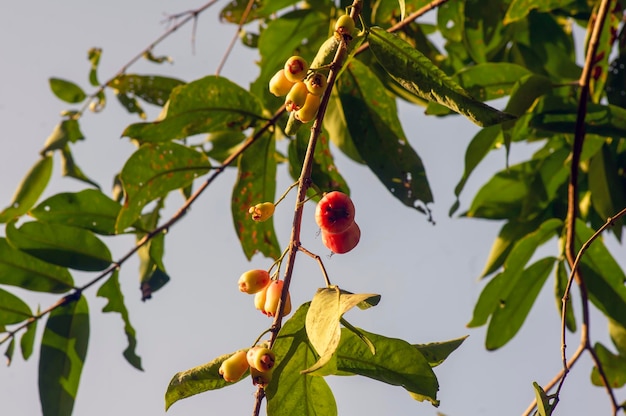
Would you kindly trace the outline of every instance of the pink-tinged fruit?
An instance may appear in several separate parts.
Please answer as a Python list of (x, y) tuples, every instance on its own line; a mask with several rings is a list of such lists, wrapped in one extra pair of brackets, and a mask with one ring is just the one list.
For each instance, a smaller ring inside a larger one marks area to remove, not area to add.
[(285, 107), (288, 112), (296, 111), (303, 107), (309, 94), (306, 86), (303, 82), (299, 81), (294, 84), (287, 95), (285, 101)]
[(239, 291), (250, 294), (255, 294), (262, 290), (267, 286), (270, 281), (270, 275), (266, 270), (254, 269), (246, 272), (241, 275), (238, 281)]
[[(283, 288), (284, 282), (281, 280), (272, 280), (267, 287), (265, 297), (266, 295), (265, 303), (262, 312), (268, 316), (273, 317), (277, 315), (278, 306), (281, 296)], [(288, 315), (291, 311), (291, 304), (290, 295), (291, 294), (287, 293), (286, 301), (283, 310), (282, 316)]]
[(308, 62), (303, 58), (299, 56), (291, 56), (286, 62), (284, 66), (284, 74), (287, 80), (291, 82), (296, 82), (304, 80), (305, 77), (309, 68)]
[(332, 234), (322, 230), (321, 236), (323, 244), (334, 253), (339, 254), (343, 254), (348, 252), (355, 248), (360, 239), (361, 233), (356, 221), (347, 229), (341, 233)]
[(249, 349), (246, 356), (248, 365), (251, 367), (264, 372), (270, 371), (275, 365), (275, 355), (273, 351), (267, 348), (259, 346), (254, 347)]
[(355, 209), (353, 202), (348, 195), (338, 191), (334, 191), (324, 195), (317, 205), (315, 213), (315, 219), (317, 224), (323, 232), (332, 234), (336, 233), (340, 233), (344, 231), (354, 223)]

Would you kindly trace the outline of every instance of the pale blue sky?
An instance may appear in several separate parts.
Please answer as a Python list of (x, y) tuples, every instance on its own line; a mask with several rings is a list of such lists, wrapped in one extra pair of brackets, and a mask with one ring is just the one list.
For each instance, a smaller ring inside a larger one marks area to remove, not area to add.
[[(413, 401), (403, 389), (356, 377), (328, 379), (335, 392), (340, 415), (434, 415), (439, 411), (449, 416), (521, 414), (534, 396), (532, 382), (546, 383), (560, 368), (559, 320), (552, 294), (552, 280), (547, 283), (521, 332), (503, 349), (494, 353), (484, 351), (484, 329), (465, 329), (483, 284), (476, 282), (499, 224), (447, 217), (455, 186), (463, 170), (463, 151), (478, 128), (459, 116), (439, 120), (423, 116), (423, 109), (401, 105), (401, 118), (408, 138), (424, 161), (435, 197), (433, 212), (438, 225), (429, 225), (424, 216), (399, 204), (368, 170), (338, 155), (337, 164), (350, 184), (363, 239), (353, 252), (327, 259), (313, 219), (314, 205), (306, 206), (302, 236), (302, 244), (323, 256), (332, 281), (351, 291), (380, 293), (383, 299), (377, 308), (347, 314), (349, 321), (370, 331), (419, 343), (446, 340), (469, 334), (469, 340), (436, 370), (440, 385), (440, 409)], [(91, 338), (74, 415), (164, 415), (163, 394), (172, 375), (250, 344), (271, 322), (253, 309), (252, 299), (238, 292), (236, 282), (243, 270), (269, 267), (269, 260), (256, 256), (249, 264), (239, 247), (230, 218), (229, 202), (234, 176), (232, 172), (220, 177), (167, 236), (165, 264), (173, 280), (149, 301), (141, 303), (135, 259), (125, 265), (120, 275), (145, 372), (135, 371), (121, 356), (126, 342), (120, 317), (101, 313), (103, 299), (95, 299), (95, 289), (87, 293), (91, 314)], [(47, 85), (50, 76), (76, 81), (89, 92), (87, 50), (95, 46), (104, 48), (99, 74), (102, 82), (162, 33), (164, 16), (198, 7), (202, 3), (190, 0), (114, 0), (106, 2), (65, 1), (14, 1), (4, 4), (0, 40), (3, 68), (0, 80), (0, 116), (3, 150), (0, 154), (0, 204), (7, 204), (22, 176), (38, 158), (38, 152), (58, 120), (60, 111), (71, 107), (54, 98)], [(154, 51), (174, 57), (174, 65), (140, 62), (128, 71), (144, 74), (163, 73), (189, 81), (214, 72), (235, 27), (219, 25), (213, 9), (199, 18), (194, 56), (191, 44), (191, 24), (180, 30)], [(125, 113), (109, 93), (109, 105), (102, 114), (87, 114), (80, 123), (87, 140), (74, 146), (75, 160), (108, 191), (112, 176), (135, 148), (120, 137), (122, 129), (137, 119)], [(40, 414), (37, 389), (37, 354), (25, 363), (17, 353), (12, 366), (0, 369), (0, 413), (27, 416)], [(248, 414), (252, 411), (254, 388), (247, 380), (229, 388), (203, 394), (174, 404), (168, 415)], [(563, 392), (558, 414), (608, 414), (610, 405), (603, 391), (589, 385), (590, 362), (585, 356), (570, 375)], [(291, 295), (295, 306), (311, 298), (316, 288), (324, 284), (316, 263), (299, 255)], [(245, 86), (257, 73), (254, 52), (238, 44), (222, 74)], [(490, 155), (468, 183), (461, 205), (467, 207), (470, 197), (494, 171), (504, 166), (503, 152)], [(279, 241), (284, 245), (289, 235), (293, 197), (277, 208), (275, 219)], [(83, 183), (59, 177), (60, 159), (55, 157), (55, 176), (46, 194), (84, 189)], [(47, 307), (57, 299), (8, 288), (28, 300), (33, 309)], [(133, 244), (130, 238), (109, 239), (114, 257), (123, 255)], [(606, 321), (597, 318), (592, 327), (592, 335), (606, 341)], [(167, 200), (167, 212), (171, 215), (183, 201), (178, 196)], [(277, 194), (291, 182), (282, 166)], [(528, 150), (515, 148), (513, 160), (528, 155)], [(91, 275), (75, 273), (77, 282), (87, 282)], [(569, 346), (571, 352), (579, 340), (571, 336)], [(154, 117), (159, 110), (150, 108), (149, 117)]]

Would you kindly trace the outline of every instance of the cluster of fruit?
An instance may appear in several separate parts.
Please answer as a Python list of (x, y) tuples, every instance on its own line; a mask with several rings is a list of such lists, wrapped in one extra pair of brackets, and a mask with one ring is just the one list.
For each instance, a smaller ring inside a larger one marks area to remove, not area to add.
[[(278, 304), (280, 300), (284, 283), (282, 280), (271, 280), (268, 270), (254, 269), (246, 272), (241, 275), (238, 282), (240, 292), (242, 292), (255, 295), (254, 301), (255, 307), (268, 317), (272, 317), (276, 316), (278, 308)], [(291, 305), (290, 294), (287, 293), (286, 303), (285, 303), (282, 316), (288, 315), (291, 311)]]
[(348, 252), (356, 247), (360, 239), (361, 233), (360, 229), (354, 220), (355, 210), (354, 204), (348, 195), (338, 191), (333, 191), (324, 195), (317, 205), (315, 213), (315, 218), (317, 225), (321, 228), (322, 243), (334, 253), (341, 254)]
[(285, 107), (288, 112), (292, 112), (297, 120), (303, 123), (311, 122), (315, 117), (321, 102), (321, 96), (324, 92), (326, 88), (327, 82), (326, 76), (319, 72), (309, 71), (309, 64), (305, 59), (299, 56), (292, 56), (286, 62), (283, 69), (279, 70), (271, 79), (269, 83), (269, 89), (271, 93), (278, 97), (286, 96), (285, 103)]
[(224, 380), (228, 382), (238, 382), (249, 369), (254, 385), (260, 385), (264, 387), (271, 381), (273, 369), (275, 364), (275, 355), (271, 350), (263, 346), (258, 345), (246, 350), (239, 350), (222, 362), (218, 371)]

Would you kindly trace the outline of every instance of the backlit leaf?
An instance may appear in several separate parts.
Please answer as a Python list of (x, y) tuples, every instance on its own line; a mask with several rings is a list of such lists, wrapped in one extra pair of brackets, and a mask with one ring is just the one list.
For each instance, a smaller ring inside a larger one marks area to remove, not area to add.
[(147, 102), (154, 105), (163, 106), (169, 98), (171, 93), (174, 88), (184, 84), (184, 81), (173, 78), (151, 75), (123, 74), (113, 79), (108, 85), (119, 93), (134, 97), (138, 97)]
[(211, 167), (210, 162), (203, 154), (185, 146), (174, 143), (143, 144), (127, 161), (122, 170), (120, 178), (124, 189), (125, 200), (116, 222), (116, 231), (121, 232), (125, 230), (139, 217), (144, 206), (154, 199), (167, 195), (170, 191), (188, 186), (198, 177), (207, 173)]
[(261, 106), (257, 98), (244, 89), (225, 78), (214, 76), (208, 76), (174, 88), (171, 93), (164, 117), (158, 121), (132, 124), (125, 129), (123, 136), (145, 142), (162, 142), (179, 139), (198, 134), (229, 129), (239, 129), (243, 130), (254, 124), (261, 116)]
[(18, 297), (0, 288), (0, 326), (8, 325), (18, 323), (24, 321), (32, 316), (32, 313), (27, 304)]
[(42, 158), (35, 164), (22, 180), (15, 193), (8, 207), (0, 212), (0, 223), (5, 223), (14, 218), (24, 214), (35, 204), (47, 185), (52, 173), (53, 163), (53, 157), (50, 155)]
[(487, 330), (486, 341), (486, 348), (489, 350), (494, 350), (503, 346), (514, 337), (521, 327), (545, 282), (550, 274), (557, 259), (549, 256), (534, 263), (523, 271), (514, 285), (510, 288), (508, 296), (501, 298), (499, 307), (494, 310), (492, 317)]
[(65, 192), (54, 195), (40, 203), (28, 212), (31, 216), (43, 222), (55, 223), (87, 229), (102, 235), (113, 235), (115, 231), (115, 223), (120, 210), (120, 205), (100, 191), (92, 189), (86, 189), (76, 193)]
[[(174, 403), (178, 401), (206, 391), (218, 389), (235, 384), (237, 382), (226, 382), (219, 374), (219, 368), (224, 361), (234, 354), (235, 352), (223, 355), (205, 364), (183, 371), (176, 373), (170, 381), (165, 394), (165, 410), (168, 410)], [(243, 376), (239, 381), (245, 379)]]
[(4, 238), (0, 238), (0, 284), (4, 284), (16, 286), (28, 290), (42, 292), (59, 293), (63, 293), (73, 288), (74, 283), (72, 277), (67, 269), (40, 260), (12, 247)]
[(7, 224), (6, 231), (8, 242), (13, 246), (26, 253), (52, 264), (79, 270), (92, 271), (103, 270), (111, 264), (112, 260), (111, 254), (106, 245), (91, 232), (84, 229), (51, 223), (34, 222), (23, 223), (20, 228), (16, 228), (14, 222)]
[[(557, 263), (555, 283), (555, 295), (557, 310), (560, 316), (562, 315), (563, 297), (569, 279), (569, 275), (565, 266), (565, 260), (563, 259)], [(573, 303), (570, 295), (567, 301), (566, 319), (565, 322), (568, 330), (574, 333), (576, 330), (576, 320), (573, 309)]]
[(334, 397), (330, 388), (323, 377), (315, 376), (301, 373), (301, 371), (312, 366), (317, 360), (317, 356), (308, 342), (305, 326), (305, 320), (310, 304), (303, 304), (294, 314), (291, 318), (284, 323), (279, 333), (273, 348), (276, 355), (276, 365), (273, 370), (272, 380), (265, 390), (267, 397), (267, 416), (277, 415), (330, 416), (337, 416), (337, 409)]
[(414, 208), (426, 213), (425, 205), (433, 201), (433, 198), (422, 161), (408, 141), (399, 123), (395, 102), (385, 91), (377, 77), (360, 61), (353, 59), (337, 82), (338, 91), (352, 138), (355, 146), (361, 157), (392, 194), (408, 207)]
[(467, 339), (468, 335), (465, 336), (452, 340), (441, 342), (434, 342), (426, 344), (414, 344), (414, 347), (418, 349), (427, 360), (432, 368), (441, 364), (453, 352)]
[(79, 103), (85, 100), (86, 96), (82, 88), (73, 82), (57, 78), (50, 78), (49, 81), (50, 87), (53, 93), (60, 99), (66, 102), (71, 103)]
[(83, 296), (52, 311), (48, 318), (41, 343), (39, 367), (39, 393), (43, 416), (71, 415), (76, 397), (83, 366), (87, 351), (90, 330), (88, 305)]
[(62, 150), (70, 143), (74, 143), (80, 140), (84, 140), (84, 136), (80, 130), (78, 120), (74, 119), (66, 119), (56, 125), (53, 131), (47, 139), (42, 150), (41, 149), (40, 154), (45, 155), (47, 152), (55, 150)]
[(97, 296), (106, 298), (108, 302), (103, 308), (102, 312), (115, 312), (120, 314), (124, 324), (124, 330), (129, 344), (123, 353), (124, 356), (131, 365), (139, 370), (143, 370), (141, 366), (141, 358), (135, 353), (137, 342), (135, 329), (130, 322), (128, 311), (124, 302), (124, 297), (119, 282), (119, 272), (116, 270), (102, 286), (97, 290)]
[[(614, 389), (622, 387), (626, 384), (626, 357), (621, 355), (615, 355), (603, 345), (600, 343), (595, 343), (594, 349), (602, 365), (603, 370), (609, 382), (610, 387), (614, 388)], [(594, 365), (591, 375), (591, 380), (594, 385), (599, 386), (604, 386), (603, 380), (601, 378), (597, 368)]]
[(265, 256), (276, 259), (280, 254), (280, 249), (275, 232), (272, 218), (262, 222), (253, 221), (249, 212), (249, 208), (259, 203), (270, 201), (274, 201), (275, 196), (277, 163), (276, 158), (276, 145), (273, 135), (265, 134), (254, 143), (238, 158), (238, 177), (232, 192), (231, 208), (235, 229), (240, 240), (245, 255), (249, 260), (255, 253), (260, 252)]
[(487, 126), (501, 123), (514, 117), (489, 106), (473, 98), (447, 75), (427, 58), (400, 38), (379, 28), (371, 28), (369, 38), (370, 48), (380, 63), (392, 77), (410, 91), (423, 98), (443, 105), (460, 114), (464, 115), (479, 126)]
[(371, 340), (376, 349), (376, 354), (372, 354), (368, 346), (357, 336), (347, 329), (343, 329), (340, 343), (337, 349), (337, 368), (341, 375), (347, 375), (351, 374), (363, 376), (392, 385), (400, 386), (406, 389), (414, 399), (419, 401), (428, 400), (436, 407), (440, 403), (436, 398), (438, 387), (437, 379), (428, 361), (417, 348), (405, 341), (363, 331), (366, 336)]

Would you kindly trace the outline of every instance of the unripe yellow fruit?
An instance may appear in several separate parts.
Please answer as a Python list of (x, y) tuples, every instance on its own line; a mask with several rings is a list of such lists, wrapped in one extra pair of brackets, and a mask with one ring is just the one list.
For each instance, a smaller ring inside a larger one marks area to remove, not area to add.
[(284, 66), (284, 74), (287, 80), (294, 82), (302, 81), (306, 76), (307, 72), (309, 68), (308, 62), (303, 58), (299, 56), (291, 56), (286, 62)]
[(305, 104), (300, 109), (296, 111), (295, 115), (296, 119), (303, 123), (307, 123), (314, 120), (320, 106), (321, 101), (321, 97), (317, 95), (308, 94), (306, 98)]
[(285, 107), (287, 111), (296, 111), (300, 109), (305, 104), (308, 93), (307, 87), (303, 82), (299, 81), (294, 84), (287, 95), (285, 102)]
[(354, 20), (351, 16), (347, 15), (341, 15), (337, 20), (335, 24), (335, 31), (341, 35), (351, 36), (355, 28), (355, 24)]
[(289, 91), (294, 84), (286, 78), (284, 69), (281, 69), (273, 76), (269, 82), (269, 91), (273, 94), (278, 97), (285, 96)]
[(321, 73), (315, 73), (306, 79), (305, 83), (307, 87), (308, 92), (314, 95), (321, 96), (324, 92), (326, 88), (327, 84), (327, 79), (325, 75)]
[(239, 291), (250, 294), (255, 294), (260, 291), (265, 289), (270, 281), (270, 277), (269, 273), (265, 270), (258, 269), (254, 269), (246, 272), (241, 275), (238, 281)]
[(235, 382), (239, 380), (245, 373), (248, 370), (249, 366), (247, 358), (247, 350), (241, 350), (236, 352), (222, 363), (219, 368), (218, 373), (222, 376), (225, 381), (230, 382)]
[(270, 383), (273, 374), (273, 370), (265, 371), (261, 371), (257, 369), (251, 367), (250, 372), (252, 379), (253, 384), (260, 386), (264, 388)]
[(270, 370), (274, 367), (275, 363), (275, 355), (273, 351), (265, 347), (257, 346), (249, 349), (246, 355), (247, 361), (249, 366), (254, 368), (260, 371), (266, 372)]
[(275, 210), (275, 205), (271, 202), (264, 202), (249, 208), (249, 213), (251, 214), (254, 221), (261, 222), (265, 221), (270, 218), (273, 214)]

